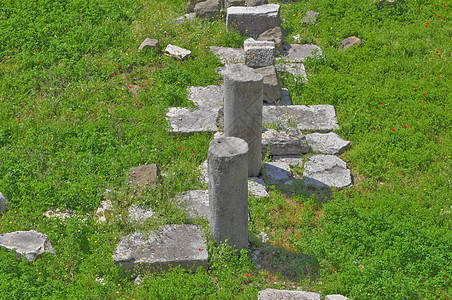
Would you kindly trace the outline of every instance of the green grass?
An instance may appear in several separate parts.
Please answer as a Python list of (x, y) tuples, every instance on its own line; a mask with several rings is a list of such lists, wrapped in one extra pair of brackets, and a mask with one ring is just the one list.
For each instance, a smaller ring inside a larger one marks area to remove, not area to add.
[[(56, 252), (32, 263), (17, 260), (15, 254), (0, 249), (0, 299), (7, 299), (100, 299), (255, 299), (259, 290), (269, 287), (284, 289), (302, 288), (325, 295), (339, 293), (354, 299), (450, 299), (452, 295), (452, 241), (451, 198), (452, 100), (450, 93), (452, 70), (450, 66), (451, 18), (450, 2), (406, 0), (393, 7), (376, 8), (371, 1), (331, 0), (313, 0), (281, 5), (282, 28), (289, 43), (297, 33), (303, 43), (314, 43), (323, 49), (324, 57), (306, 62), (309, 84), (295, 83), (290, 76), (279, 79), (289, 90), (295, 104), (331, 104), (335, 107), (340, 127), (337, 133), (352, 144), (342, 156), (354, 175), (354, 187), (332, 191), (330, 201), (321, 204), (312, 196), (297, 191), (291, 196), (275, 188), (268, 199), (249, 198), (251, 217), (250, 236), (266, 231), (272, 243), (264, 244), (252, 236), (251, 250), (262, 249), (262, 270), (257, 270), (246, 251), (239, 254), (224, 246), (209, 245), (210, 267), (193, 275), (178, 269), (162, 273), (142, 273), (142, 284), (138, 286), (115, 266), (111, 257), (118, 239), (135, 229), (117, 219), (106, 224), (97, 224), (93, 217), (100, 202), (106, 198), (105, 189), (116, 191), (111, 198), (120, 214), (133, 202), (146, 204), (162, 216), (147, 229), (170, 223), (184, 223), (183, 214), (169, 204), (169, 199), (180, 191), (201, 188), (196, 167), (206, 159), (210, 138), (207, 134), (178, 138), (168, 134), (165, 108), (172, 106), (192, 106), (187, 100), (186, 86), (217, 84), (223, 79), (214, 71), (221, 64), (208, 48), (212, 46), (241, 47), (245, 37), (227, 31), (223, 22), (194, 22), (177, 25), (172, 20), (185, 13), (186, 0), (34, 1), (0, 0), (0, 191), (10, 199), (10, 209), (0, 219), (0, 233), (33, 229), (48, 234)], [(168, 174), (157, 192), (149, 189), (133, 197), (127, 183), (129, 168), (155, 162)], [(159, 39), (162, 50), (169, 43), (191, 49), (193, 58), (182, 63), (158, 53), (137, 51), (145, 37)], [(52, 207), (67, 208), (87, 217), (87, 221), (44, 219), (42, 214)], [(340, 41), (353, 34), (365, 42), (359, 47), (341, 52)], [(316, 25), (301, 25), (301, 18), (311, 9), (321, 12)], [(94, 280), (103, 276), (105, 286)]]

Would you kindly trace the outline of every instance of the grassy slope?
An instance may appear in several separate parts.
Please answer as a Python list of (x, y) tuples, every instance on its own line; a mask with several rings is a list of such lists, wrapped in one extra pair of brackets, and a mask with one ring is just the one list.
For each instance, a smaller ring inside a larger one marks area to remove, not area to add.
[[(268, 271), (255, 271), (247, 256), (232, 256), (227, 247), (209, 247), (212, 267), (209, 271), (188, 275), (179, 270), (161, 275), (146, 274), (143, 284), (137, 287), (114, 266), (110, 258), (118, 237), (134, 229), (116, 220), (106, 226), (72, 220), (65, 223), (43, 219), (41, 214), (51, 207), (69, 208), (81, 214), (93, 214), (107, 188), (117, 190), (112, 199), (117, 205), (119, 213), (130, 204), (132, 191), (126, 186), (129, 167), (152, 162), (158, 163), (170, 175), (162, 184), (162, 194), (151, 191), (136, 195), (133, 201), (148, 204), (164, 217), (147, 225), (151, 229), (163, 224), (183, 222), (183, 216), (168, 204), (168, 199), (177, 192), (198, 187), (196, 168), (206, 157), (209, 137), (200, 135), (181, 140), (167, 135), (164, 113), (167, 106), (189, 106), (186, 97), (186, 86), (216, 84), (220, 79), (214, 70), (220, 64), (207, 47), (214, 45), (239, 47), (245, 38), (226, 31), (221, 22), (174, 25), (172, 19), (184, 13), (185, 1), (41, 1), (19, 3), (2, 0), (0, 14), (0, 57), (5, 57), (0, 64), (0, 175), (1, 192), (12, 199), (11, 209), (0, 218), (0, 232), (35, 229), (48, 234), (57, 253), (31, 264), (17, 262), (11, 253), (0, 251), (0, 290), (7, 291), (0, 298), (62, 297), (79, 298), (142, 298), (150, 296), (165, 298), (251, 298), (263, 287), (291, 288), (290, 282), (303, 286), (304, 290), (339, 293), (356, 298), (425, 299), (450, 298), (452, 266), (450, 155), (452, 124), (450, 89), (450, 7), (439, 2), (406, 1), (394, 9), (377, 10), (368, 2), (315, 0), (282, 5), (283, 28), (290, 43), (294, 34), (300, 34), (303, 43), (315, 43), (324, 49), (325, 58), (308, 62), (309, 84), (303, 85), (281, 78), (296, 104), (331, 104), (335, 106), (341, 128), (338, 133), (353, 144), (343, 156), (355, 176), (355, 187), (334, 192), (330, 202), (322, 205), (302, 195), (287, 199), (280, 191), (274, 190), (270, 199), (249, 199), (253, 220), (249, 228), (254, 234), (266, 230), (273, 241), (262, 255)], [(163, 47), (169, 43), (192, 49), (193, 59), (182, 64), (162, 55), (138, 52), (137, 48), (145, 37), (157, 38)], [(343, 52), (339, 51), (340, 40), (354, 34), (366, 41), (362, 47)], [(299, 21), (310, 8), (321, 12), (316, 26), (302, 26)], [(93, 282), (98, 275), (105, 278), (106, 286)], [(253, 247), (265, 247), (254, 240)]]

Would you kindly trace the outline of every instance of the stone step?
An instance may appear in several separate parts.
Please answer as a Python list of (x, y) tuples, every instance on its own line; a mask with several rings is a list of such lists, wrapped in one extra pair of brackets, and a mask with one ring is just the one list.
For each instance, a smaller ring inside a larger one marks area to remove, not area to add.
[(171, 267), (180, 266), (185, 269), (195, 271), (197, 267), (201, 266), (206, 269), (208, 265), (208, 254), (205, 236), (198, 225), (178, 225), (174, 224), (161, 226), (156, 230), (146, 233), (139, 231), (121, 238), (114, 252), (113, 257), (115, 264), (119, 265), (124, 271), (133, 271), (137, 268), (145, 268), (154, 271), (167, 270)]
[(33, 261), (41, 257), (45, 253), (55, 253), (51, 244), (48, 238), (45, 234), (38, 232), (34, 230), (28, 231), (18, 231), (9, 233), (1, 234), (0, 237), (0, 247), (4, 247), (10, 250), (15, 250), (19, 258), (25, 257), (29, 261)]

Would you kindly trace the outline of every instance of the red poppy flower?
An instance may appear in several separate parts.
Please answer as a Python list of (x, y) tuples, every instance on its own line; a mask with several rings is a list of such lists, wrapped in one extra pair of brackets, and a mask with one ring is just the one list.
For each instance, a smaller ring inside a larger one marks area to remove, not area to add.
[(193, 155), (196, 155), (196, 151), (195, 152), (194, 150)]
[(425, 103), (425, 101), (422, 101), (422, 103)]
[(107, 20), (102, 20), (105, 22)]
[(426, 23), (426, 27), (429, 27), (429, 23)]
[(444, 18), (441, 18), (441, 20), (444, 20)]
[(447, 275), (446, 277), (443, 278), (446, 279), (447, 279)]
[(439, 51), (436, 51), (437, 54), (439, 54)]
[(394, 129), (393, 127), (392, 131), (396, 131), (395, 127)]
[(248, 277), (251, 275), (249, 274), (244, 275), (247, 277)]
[(444, 8), (446, 5), (446, 3), (444, 3), (443, 6)]
[(129, 86), (129, 89), (133, 88), (131, 87), (133, 86)]
[(34, 52), (37, 52), (37, 50), (34, 50)]
[(384, 103), (381, 103), (381, 105), (384, 105)]
[(413, 88), (413, 90), (416, 90), (416, 88)]
[(426, 96), (426, 93), (424, 93), (424, 96)]
[(416, 8), (416, 10), (419, 10), (419, 8)]
[(113, 77), (114, 77), (114, 76), (113, 72), (110, 76)]
[(81, 94), (81, 92), (78, 93)]
[(4, 56), (4, 60), (7, 60), (7, 58), (8, 57)]
[(199, 247), (199, 251), (202, 251), (201, 247), (200, 249)]
[(442, 78), (444, 76), (439, 76), (439, 78)]
[(404, 128), (407, 128), (407, 126), (404, 126)]
[(181, 150), (184, 148), (182, 147), (177, 148), (180, 150)]
[(18, 118), (18, 121), (21, 121), (21, 118)]

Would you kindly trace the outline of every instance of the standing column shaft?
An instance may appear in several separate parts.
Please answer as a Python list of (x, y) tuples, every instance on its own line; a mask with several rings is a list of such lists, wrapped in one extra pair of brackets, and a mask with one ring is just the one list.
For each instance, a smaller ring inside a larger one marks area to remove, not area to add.
[(247, 142), (249, 147), (248, 162), (248, 176), (255, 177), (259, 175), (261, 167), (262, 120), (263, 98), (263, 78), (261, 74), (246, 66), (239, 64), (233, 64), (228, 66), (224, 74), (224, 126), (225, 136), (229, 136), (241, 138)]
[(218, 242), (223, 242), (227, 239), (229, 245), (241, 249), (248, 247), (248, 170), (247, 166), (248, 154), (248, 145), (244, 140), (233, 137), (223, 137), (212, 140), (208, 152), (208, 171), (209, 181), (208, 186), (210, 217), (210, 224), (214, 239)]

